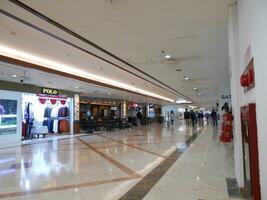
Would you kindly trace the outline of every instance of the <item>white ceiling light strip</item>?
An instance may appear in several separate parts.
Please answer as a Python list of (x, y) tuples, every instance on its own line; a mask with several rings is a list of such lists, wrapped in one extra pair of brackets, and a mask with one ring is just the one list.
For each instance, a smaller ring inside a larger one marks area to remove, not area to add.
[(175, 102), (174, 100), (157, 94), (152, 92), (148, 91), (117, 81), (101, 76), (87, 72), (83, 70), (78, 69), (74, 67), (63, 64), (53, 61), (52, 60), (40, 57), (14, 49), (0, 44), (0, 54), (9, 57), (38, 65), (40, 65), (51, 69), (60, 71), (66, 73), (75, 75), (80, 77), (85, 78), (104, 83), (121, 88), (125, 89), (142, 94), (160, 99), (171, 102)]

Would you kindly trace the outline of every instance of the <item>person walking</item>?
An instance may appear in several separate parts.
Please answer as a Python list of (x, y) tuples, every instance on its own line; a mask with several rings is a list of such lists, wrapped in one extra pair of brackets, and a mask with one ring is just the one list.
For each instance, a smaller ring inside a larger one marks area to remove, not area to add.
[(196, 123), (196, 114), (192, 109), (190, 112), (191, 121), (193, 129), (194, 128)]
[(209, 124), (210, 114), (207, 112), (206, 111), (205, 116), (207, 123), (208, 126)]
[(218, 126), (218, 117), (217, 112), (213, 109), (211, 113), (212, 123), (213, 121), (213, 126)]
[(171, 121), (171, 125), (175, 124), (174, 123), (174, 120), (175, 116), (173, 110), (171, 110), (170, 117)]
[(186, 125), (186, 127), (189, 127), (190, 114), (187, 108), (186, 107), (184, 114), (184, 118)]

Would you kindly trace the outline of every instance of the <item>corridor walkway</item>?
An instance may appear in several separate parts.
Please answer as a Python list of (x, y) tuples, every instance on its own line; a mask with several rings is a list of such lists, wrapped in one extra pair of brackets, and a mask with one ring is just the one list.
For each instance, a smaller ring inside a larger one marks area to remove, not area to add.
[(218, 141), (217, 132), (210, 128), (186, 129), (183, 122), (179, 121), (172, 127), (156, 124), (149, 126), (139, 127), (132, 130), (123, 130), (93, 135), (82, 135), (78, 137), (72, 137), (49, 141), (6, 148), (0, 148), (0, 199), (28, 199), (49, 200), (54, 199), (75, 200), (87, 199), (98, 200), (133, 199), (181, 199), (185, 200), (202, 199), (208, 200), (221, 199), (228, 199), (226, 185), (226, 177), (233, 177), (233, 167), (232, 148), (222, 144)]

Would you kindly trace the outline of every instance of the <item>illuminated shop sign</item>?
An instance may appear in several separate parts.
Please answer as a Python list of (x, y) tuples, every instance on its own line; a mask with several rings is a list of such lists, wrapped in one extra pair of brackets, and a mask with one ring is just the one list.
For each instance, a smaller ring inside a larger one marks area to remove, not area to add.
[(53, 95), (58, 95), (59, 93), (59, 91), (55, 89), (47, 88), (42, 88), (42, 94)]

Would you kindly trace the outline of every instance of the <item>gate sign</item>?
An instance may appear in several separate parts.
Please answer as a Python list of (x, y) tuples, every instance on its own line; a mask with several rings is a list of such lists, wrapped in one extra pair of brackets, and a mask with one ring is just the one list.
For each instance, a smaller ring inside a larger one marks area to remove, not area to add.
[(42, 88), (42, 94), (53, 95), (58, 95), (59, 93), (59, 91), (55, 89), (47, 88)]
[(231, 98), (231, 94), (227, 95), (221, 95), (221, 99), (224, 100), (230, 100)]

